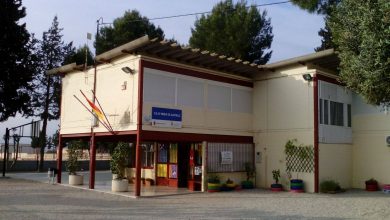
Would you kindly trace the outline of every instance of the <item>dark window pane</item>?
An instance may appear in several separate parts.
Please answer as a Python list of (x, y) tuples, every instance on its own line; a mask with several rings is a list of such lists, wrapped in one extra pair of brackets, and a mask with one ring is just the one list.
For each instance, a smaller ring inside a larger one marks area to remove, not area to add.
[(321, 98), (319, 101), (319, 118), (320, 124), (324, 124), (323, 121), (323, 111), (324, 113), (323, 108), (323, 101)]
[(348, 127), (351, 127), (351, 104), (348, 104), (347, 106), (348, 110), (347, 108), (348, 113), (348, 117), (347, 115), (348, 119)]
[(324, 100), (324, 124), (329, 124), (329, 111), (328, 104), (328, 100)]
[(330, 101), (330, 124), (333, 125), (340, 126), (344, 126), (344, 118), (343, 113), (344, 115), (343, 108), (343, 103), (341, 103)]

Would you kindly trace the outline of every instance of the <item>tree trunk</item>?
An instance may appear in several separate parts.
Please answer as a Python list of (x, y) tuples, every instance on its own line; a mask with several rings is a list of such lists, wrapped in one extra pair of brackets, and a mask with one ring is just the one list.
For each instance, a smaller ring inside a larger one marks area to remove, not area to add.
[(48, 118), (48, 113), (50, 98), (50, 77), (48, 77), (47, 82), (46, 93), (45, 102), (44, 111), (41, 118), (43, 121), (42, 131), (41, 132), (39, 137), (40, 151), (40, 157), (38, 169), (39, 172), (42, 172), (44, 168), (44, 156), (46, 144), (46, 134)]

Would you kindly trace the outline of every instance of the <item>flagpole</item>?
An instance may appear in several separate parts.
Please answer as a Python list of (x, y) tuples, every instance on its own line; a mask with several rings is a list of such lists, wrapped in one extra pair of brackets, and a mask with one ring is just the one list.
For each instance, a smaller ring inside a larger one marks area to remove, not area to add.
[(74, 98), (75, 98), (81, 103), (79, 104), (83, 104), (81, 105), (85, 107), (84, 108), (94, 116), (97, 120), (101, 122), (104, 127), (111, 133), (114, 134), (113, 130), (112, 130), (109, 128), (108, 128), (106, 124), (102, 121), (90, 110), (89, 109), (88, 107), (84, 105), (85, 104), (81, 102), (81, 100), (74, 95), (73, 94)]

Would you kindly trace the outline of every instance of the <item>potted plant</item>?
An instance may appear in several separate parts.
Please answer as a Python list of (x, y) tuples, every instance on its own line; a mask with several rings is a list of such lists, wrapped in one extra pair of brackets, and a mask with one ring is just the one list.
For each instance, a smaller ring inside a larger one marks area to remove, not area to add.
[(68, 171), (69, 177), (69, 185), (83, 185), (83, 175), (80, 175), (76, 173), (81, 170), (80, 169), (80, 163), (79, 158), (82, 154), (82, 150), (81, 145), (82, 145), (82, 141), (71, 141), (68, 146), (68, 151), (67, 149), (68, 156), (68, 160), (66, 164), (66, 170)]
[(130, 148), (128, 144), (120, 141), (113, 151), (112, 156), (111, 154), (110, 168), (112, 172), (113, 176), (112, 185), (112, 191), (115, 192), (123, 192), (128, 191), (128, 181), (124, 176), (125, 170), (127, 163), (128, 157), (130, 153)]
[(208, 192), (219, 192), (221, 187), (220, 180), (219, 176), (215, 174), (211, 174), (210, 176), (209, 174), (208, 181)]
[(231, 191), (235, 189), (237, 185), (229, 178), (228, 178), (224, 184), (223, 183), (220, 189), (222, 191)]
[(377, 180), (373, 179), (375, 178), (370, 178), (370, 179), (365, 181), (366, 189), (366, 191), (377, 191), (378, 189), (378, 184)]
[(277, 170), (273, 170), (272, 172), (273, 178), (275, 182), (276, 183), (271, 184), (271, 190), (277, 192), (282, 191), (283, 189), (282, 184), (279, 184), (280, 175), (280, 171), (279, 169)]
[(252, 180), (255, 176), (255, 168), (253, 164), (249, 162), (245, 163), (246, 180), (241, 182), (241, 185), (243, 189), (250, 189), (254, 188), (254, 184)]

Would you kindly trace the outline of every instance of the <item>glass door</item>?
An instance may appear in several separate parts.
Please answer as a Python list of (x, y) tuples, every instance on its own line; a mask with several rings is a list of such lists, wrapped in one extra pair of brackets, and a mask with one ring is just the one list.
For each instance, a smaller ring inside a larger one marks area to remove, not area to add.
[(178, 144), (176, 143), (171, 143), (169, 146), (169, 186), (178, 187)]
[(157, 185), (168, 185), (168, 153), (169, 145), (164, 143), (158, 143), (157, 146), (157, 170), (156, 174), (157, 178)]
[(191, 144), (189, 155), (189, 168), (188, 187), (189, 189), (195, 191), (199, 191), (201, 190), (202, 176), (202, 144), (200, 143), (193, 143), (195, 144)]

